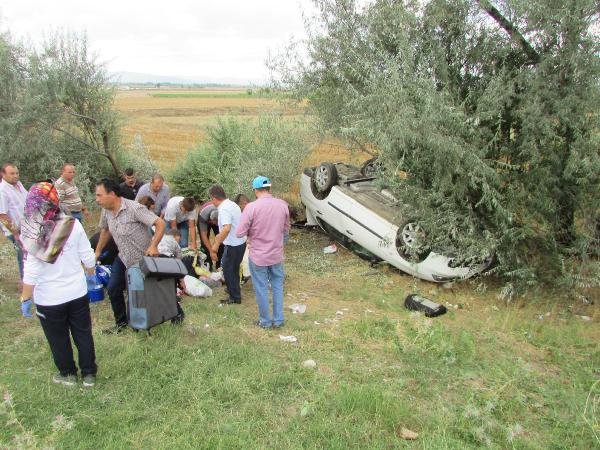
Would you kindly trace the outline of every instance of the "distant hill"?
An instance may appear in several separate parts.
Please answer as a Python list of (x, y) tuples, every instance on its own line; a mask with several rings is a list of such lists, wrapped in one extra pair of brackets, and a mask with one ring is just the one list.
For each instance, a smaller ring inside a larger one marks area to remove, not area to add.
[(244, 80), (239, 78), (231, 77), (217, 78), (204, 76), (200, 77), (185, 78), (174, 76), (157, 75), (153, 74), (130, 72), (109, 72), (109, 76), (112, 81), (117, 84), (144, 84), (148, 83), (157, 84), (166, 84), (187, 85), (200, 84), (217, 85), (240, 86), (258, 85), (263, 84), (252, 80)]

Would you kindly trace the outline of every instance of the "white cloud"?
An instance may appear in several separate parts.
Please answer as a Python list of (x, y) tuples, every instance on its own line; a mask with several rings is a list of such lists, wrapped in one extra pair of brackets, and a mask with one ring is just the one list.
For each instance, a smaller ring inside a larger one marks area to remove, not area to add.
[(11, 32), (13, 36), (39, 43), (46, 36), (59, 29), (87, 33), (90, 46), (106, 64), (109, 71), (127, 71), (186, 77), (208, 76), (212, 78), (225, 77), (244, 78), (248, 81), (256, 82), (267, 78), (268, 73), (264, 63), (269, 53), (282, 48), (291, 37), (300, 37), (304, 35), (302, 11), (313, 9), (309, 0), (252, 0), (248, 1), (222, 0), (177, 0), (170, 2), (151, 0), (142, 1), (110, 0), (99, 2), (82, 2), (78, 0), (57, 0), (46, 2), (35, 0), (3, 0), (0, 10), (0, 28)]

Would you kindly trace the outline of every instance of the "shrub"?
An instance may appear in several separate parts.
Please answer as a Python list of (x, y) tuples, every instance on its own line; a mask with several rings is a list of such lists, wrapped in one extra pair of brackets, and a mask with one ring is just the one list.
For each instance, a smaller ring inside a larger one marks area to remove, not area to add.
[(154, 174), (158, 172), (158, 168), (154, 162), (150, 157), (148, 150), (143, 141), (141, 135), (136, 135), (130, 147), (117, 155), (117, 161), (120, 167), (124, 170), (130, 167), (134, 169), (139, 180), (149, 181)]
[(263, 175), (270, 178), (276, 191), (281, 192), (289, 191), (300, 171), (302, 164), (310, 150), (307, 128), (304, 123), (291, 120), (278, 115), (260, 115), (257, 120), (236, 118), (230, 117), (217, 120), (215, 124), (208, 127), (208, 140), (186, 154), (185, 158), (177, 165), (170, 178), (175, 191), (182, 195), (206, 198), (208, 188), (215, 183), (221, 184), (230, 197), (240, 192), (250, 194), (252, 179), (258, 175)]

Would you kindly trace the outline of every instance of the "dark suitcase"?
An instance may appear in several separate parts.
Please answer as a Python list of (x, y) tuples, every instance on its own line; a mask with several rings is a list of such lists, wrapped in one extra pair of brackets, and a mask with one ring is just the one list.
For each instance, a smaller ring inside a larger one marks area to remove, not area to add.
[(145, 277), (139, 267), (136, 265), (127, 269), (129, 324), (133, 329), (140, 330), (148, 330), (153, 327), (164, 322), (175, 318), (178, 314), (176, 290), (176, 279), (172, 278), (159, 279), (157, 278)]
[(188, 270), (181, 260), (176, 258), (144, 256), (139, 264), (141, 271), (146, 278), (181, 278), (188, 274)]
[(422, 297), (416, 294), (412, 294), (407, 296), (405, 300), (405, 307), (410, 310), (423, 311), (426, 317), (434, 317), (445, 314), (447, 311), (446, 306), (438, 304), (424, 297)]

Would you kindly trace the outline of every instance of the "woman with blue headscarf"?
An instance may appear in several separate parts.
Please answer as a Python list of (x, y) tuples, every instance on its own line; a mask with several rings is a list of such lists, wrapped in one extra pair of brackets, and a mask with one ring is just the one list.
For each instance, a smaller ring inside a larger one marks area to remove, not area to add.
[(71, 335), (78, 351), (78, 358), (84, 387), (94, 386), (97, 371), (86, 279), (83, 266), (88, 274), (93, 276), (96, 258), (80, 222), (63, 213), (59, 207), (58, 194), (52, 182), (41, 182), (33, 185), (29, 191), (25, 202), (24, 217), (21, 227), (21, 237), (23, 245), (28, 254), (24, 266), (23, 289), (21, 299), (21, 309), (24, 317), (31, 317), (32, 299), (36, 306), (36, 312), (50, 347), (56, 365), (59, 371), (53, 378), (54, 383), (72, 386), (77, 383), (77, 367), (74, 362)]

